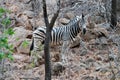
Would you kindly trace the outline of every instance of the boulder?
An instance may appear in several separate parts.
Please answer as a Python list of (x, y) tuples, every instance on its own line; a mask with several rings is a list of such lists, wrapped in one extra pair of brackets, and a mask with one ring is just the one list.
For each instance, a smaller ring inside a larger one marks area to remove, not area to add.
[(29, 56), (22, 54), (13, 54), (13, 56), (15, 60), (15, 61), (24, 62), (29, 62)]
[(24, 39), (21, 43), (17, 48), (17, 52), (20, 53), (29, 54), (30, 52), (30, 47), (32, 42), (31, 39)]
[(93, 15), (89, 14), (85, 16), (85, 18), (87, 25), (94, 24), (100, 24), (106, 22), (104, 18), (99, 15)]
[[(18, 47), (22, 44), (22, 42), (28, 38), (31, 38), (32, 37), (32, 31), (30, 31), (23, 28), (25, 27), (20, 26), (22, 27), (16, 27), (12, 30), (14, 30), (14, 35), (10, 36), (9, 39), (9, 43), (13, 45), (13, 47), (15, 50), (16, 51)], [(30, 36), (31, 34), (31, 37), (28, 36)]]
[(70, 12), (67, 13), (63, 16), (68, 19), (72, 19), (76, 16), (72, 13)]
[(23, 15), (27, 15), (29, 18), (33, 18), (34, 16), (34, 12), (27, 10), (26, 9), (23, 13)]
[(87, 31), (85, 35), (81, 35), (80, 33), (80, 35), (84, 40), (89, 41), (93, 39), (99, 38), (102, 37), (108, 38), (108, 31), (104, 28), (100, 28), (102, 27), (95, 26), (95, 27), (91, 29), (87, 29)]
[(61, 24), (66, 25), (68, 24), (70, 20), (69, 20), (65, 18), (60, 18), (59, 21)]
[(53, 75), (58, 75), (64, 71), (66, 69), (64, 64), (60, 62), (56, 62), (52, 64), (52, 72), (51, 70), (52, 74)]
[(15, 18), (16, 18), (16, 23), (15, 24), (17, 27), (22, 26), (26, 27), (25, 28), (25, 29), (30, 30), (32, 30), (32, 24), (31, 24), (28, 16), (22, 13), (18, 14)]
[(43, 21), (42, 19), (37, 21), (36, 22), (36, 26), (41, 26), (45, 25), (44, 19)]
[(14, 13), (18, 12), (20, 9), (20, 7), (16, 5), (14, 5), (10, 7), (9, 6), (9, 10)]
[(108, 31), (104, 28), (97, 27), (95, 28), (94, 29), (94, 33), (95, 33), (97, 37), (103, 37), (101, 36), (105, 37), (108, 37), (109, 33), (108, 35)]
[(11, 7), (10, 4), (8, 8), (12, 13), (18, 13), (24, 10), (25, 9), (25, 5), (24, 4), (20, 2), (15, 2), (17, 3), (12, 3)]
[(99, 16), (91, 16), (91, 21), (93, 21), (97, 24), (99, 24), (105, 22), (105, 19), (103, 17)]
[(88, 42), (89, 41), (96, 38), (96, 36), (94, 31), (90, 29), (87, 30), (85, 35), (79, 34), (82, 38), (83, 39)]
[(109, 23), (103, 23), (95, 25), (100, 28), (105, 28), (103, 29), (109, 30), (111, 28)]
[(78, 35), (72, 43), (71, 41), (70, 48), (73, 48), (80, 45), (80, 39), (81, 39), (79, 35)]

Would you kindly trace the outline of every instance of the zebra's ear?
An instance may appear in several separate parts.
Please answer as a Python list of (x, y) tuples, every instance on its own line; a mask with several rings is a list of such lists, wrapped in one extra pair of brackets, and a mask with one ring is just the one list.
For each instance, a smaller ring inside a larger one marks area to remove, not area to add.
[(82, 29), (82, 33), (85, 34), (86, 32), (86, 23), (84, 14), (82, 12), (82, 19), (81, 23)]
[(82, 14), (82, 22), (85, 23), (85, 17), (83, 13)]
[(82, 22), (81, 20), (82, 26), (85, 24), (85, 17), (83, 13), (82, 14)]
[(84, 14), (82, 12), (82, 19), (84, 19)]

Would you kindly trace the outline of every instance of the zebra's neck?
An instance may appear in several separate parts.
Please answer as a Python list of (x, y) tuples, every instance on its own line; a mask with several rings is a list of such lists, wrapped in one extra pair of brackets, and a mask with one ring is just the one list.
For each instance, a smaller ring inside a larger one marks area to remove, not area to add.
[(63, 39), (66, 40), (74, 41), (74, 39), (78, 34), (81, 30), (80, 27), (82, 26), (79, 25), (80, 19), (81, 21), (80, 17), (77, 16), (69, 22), (68, 25), (67, 25), (64, 27), (63, 36), (64, 34)]
[(77, 30), (77, 35), (81, 29), (81, 26), (79, 24), (81, 20), (80, 16), (77, 16), (71, 20), (68, 24), (67, 27), (71, 27), (68, 29), (72, 29), (71, 30), (73, 29), (76, 33)]
[(79, 22), (80, 20), (80, 16), (78, 16), (74, 17), (71, 21), (70, 19), (70, 22), (66, 25), (71, 26)]

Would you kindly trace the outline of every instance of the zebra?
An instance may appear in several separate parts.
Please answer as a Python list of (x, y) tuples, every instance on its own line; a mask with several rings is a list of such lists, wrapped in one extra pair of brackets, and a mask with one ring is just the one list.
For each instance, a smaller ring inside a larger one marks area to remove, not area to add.
[[(52, 32), (51, 30), (50, 43), (52, 45), (62, 44), (64, 41), (74, 41), (75, 37), (79, 34), (77, 33), (80, 33), (80, 30), (84, 35), (86, 32), (86, 26), (85, 21), (83, 13), (81, 16), (77, 16), (75, 17), (71, 20), (70, 21), (67, 25), (62, 26), (58, 27), (53, 27)], [(46, 27), (42, 26), (43, 27), (38, 27), (33, 33), (33, 39), (32, 44), (30, 50), (30, 51), (35, 50), (35, 51), (39, 51), (39, 47), (42, 43), (43, 45), (45, 40), (46, 35), (45, 37), (46, 33)]]

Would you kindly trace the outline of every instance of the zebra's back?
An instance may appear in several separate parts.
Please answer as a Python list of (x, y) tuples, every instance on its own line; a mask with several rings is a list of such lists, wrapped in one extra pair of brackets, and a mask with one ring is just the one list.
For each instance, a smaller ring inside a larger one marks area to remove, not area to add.
[[(84, 24), (82, 18), (83, 17), (77, 16), (73, 19), (71, 20), (70, 21), (67, 25), (59, 27), (53, 27), (52, 32), (51, 30), (50, 40), (50, 44), (53, 45), (58, 45), (63, 43), (63, 41), (74, 41), (74, 39), (81, 30), (82, 26), (81, 23)], [(40, 44), (44, 44), (45, 39), (46, 35), (46, 27), (44, 26), (40, 27), (39, 27), (33, 32), (34, 46), (36, 48), (40, 48), (38, 47)]]

